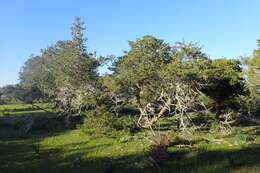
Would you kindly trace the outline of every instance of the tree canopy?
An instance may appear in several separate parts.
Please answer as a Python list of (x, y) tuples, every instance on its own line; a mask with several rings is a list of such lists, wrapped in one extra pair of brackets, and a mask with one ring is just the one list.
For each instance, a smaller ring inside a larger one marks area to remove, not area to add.
[(258, 98), (260, 98), (260, 39), (258, 40), (257, 41), (257, 47), (253, 52), (253, 56), (245, 63), (247, 64), (249, 68), (248, 69), (247, 75), (249, 83), (251, 90), (252, 93)]
[[(98, 75), (97, 70), (102, 64), (102, 58), (96, 58), (95, 53), (87, 52), (87, 40), (84, 36), (85, 25), (77, 16), (71, 28), (71, 40), (59, 41), (42, 51), (41, 55), (30, 57), (25, 64), (20, 74), (21, 84), (27, 87), (32, 87), (37, 88), (64, 109), (64, 110), (73, 114), (78, 113), (82, 110), (89, 110), (102, 105), (106, 105), (112, 108), (128, 105), (138, 111), (138, 116), (137, 125), (148, 129), (162, 117), (173, 115), (179, 116), (181, 128), (186, 128), (190, 121), (189, 113), (200, 111), (205, 108), (214, 112), (218, 115), (229, 106), (230, 102), (242, 95), (248, 95), (245, 81), (241, 74), (242, 70), (240, 60), (220, 58), (211, 60), (197, 43), (176, 42), (173, 46), (163, 40), (150, 35), (146, 35), (134, 41), (129, 41), (129, 50), (124, 52), (124, 55), (110, 59), (113, 63), (109, 68), (112, 73), (101, 76)], [(258, 69), (259, 49), (254, 51), (254, 57), (247, 63), (250, 65), (249, 74), (249, 81), (258, 83), (256, 75)], [(212, 100), (210, 103), (204, 100)], [(201, 101), (202, 96), (205, 98)]]

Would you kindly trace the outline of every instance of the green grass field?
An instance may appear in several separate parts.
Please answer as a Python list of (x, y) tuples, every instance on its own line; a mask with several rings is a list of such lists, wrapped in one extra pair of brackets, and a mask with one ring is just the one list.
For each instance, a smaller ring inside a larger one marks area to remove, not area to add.
[(27, 116), (35, 115), (40, 116), (38, 115), (43, 114), (43, 116), (49, 116), (49, 115), (45, 113), (47, 112), (43, 110), (38, 108), (37, 106), (39, 106), (44, 109), (48, 111), (53, 111), (49, 108), (50, 106), (50, 104), (37, 104), (33, 105), (29, 104), (11, 104), (9, 105), (0, 105), (0, 118), (12, 117)]
[[(111, 138), (107, 137), (95, 137), (84, 134), (80, 128), (70, 130), (62, 128), (58, 128), (54, 130), (36, 131), (26, 134), (20, 134), (14, 129), (7, 127), (0, 127), (0, 173), (12, 172), (27, 173), (43, 173), (54, 172), (52, 173), (75, 172), (106, 173), (118, 173), (122, 172), (137, 173), (135, 172), (146, 173), (160, 172), (167, 173), (260, 173), (260, 127), (254, 126), (246, 126), (242, 127), (235, 127), (235, 131), (230, 134), (223, 134), (204, 131), (200, 131), (192, 133), (185, 133), (177, 131), (166, 131), (174, 138), (178, 137), (183, 140), (183, 144), (192, 144), (193, 148), (177, 148), (173, 146), (167, 149), (170, 154), (170, 158), (160, 164), (160, 168), (152, 167), (144, 157), (144, 153), (149, 149), (150, 141), (147, 137), (151, 134), (147, 131), (139, 132), (132, 136), (128, 135)], [(27, 105), (2, 105), (0, 108), (0, 117), (31, 116), (50, 116), (50, 114)], [(48, 105), (41, 105), (47, 109)]]

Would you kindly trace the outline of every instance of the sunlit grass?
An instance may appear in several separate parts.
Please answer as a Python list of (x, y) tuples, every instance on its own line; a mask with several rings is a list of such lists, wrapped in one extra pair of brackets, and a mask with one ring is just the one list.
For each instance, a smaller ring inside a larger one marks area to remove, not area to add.
[[(4, 105), (0, 105), (0, 118), (13, 117), (36, 116), (34, 115), (39, 116), (40, 114), (44, 116), (48, 116), (51, 114), (46, 113), (45, 109), (46, 110), (51, 112), (52, 111), (51, 106), (51, 104), (46, 103), (44, 104), (33, 104), (35, 105), (27, 104), (14, 104)], [(39, 107), (40, 107), (43, 109), (39, 109)], [(35, 106), (40, 106), (38, 107)]]
[[(236, 127), (233, 133), (227, 134), (214, 132), (202, 131), (184, 133), (176, 130), (168, 130), (163, 133), (169, 133), (173, 140), (177, 137), (183, 139), (184, 143), (193, 145), (194, 149), (169, 147), (170, 158), (160, 165), (160, 170), (149, 165), (144, 158), (144, 152), (149, 149), (150, 141), (148, 140), (149, 132), (139, 132), (134, 135), (119, 136), (114, 138), (89, 136), (83, 132), (80, 128), (72, 130), (64, 129), (60, 129), (48, 131), (37, 131), (22, 135), (12, 128), (0, 127), (0, 173), (11, 172), (19, 172), (24, 173), (31, 172), (91, 172), (100, 173), (112, 171), (113, 172), (142, 172), (191, 173), (189, 172), (198, 173), (255, 173), (260, 172), (260, 138), (259, 134), (260, 130), (257, 126), (250, 126), (246, 127)], [(12, 112), (19, 114), (31, 114), (36, 117), (38, 112), (42, 113), (42, 110), (33, 110), (29, 111), (30, 105), (6, 105), (0, 107), (0, 110), (6, 109), (24, 109), (26, 113), (23, 111)]]

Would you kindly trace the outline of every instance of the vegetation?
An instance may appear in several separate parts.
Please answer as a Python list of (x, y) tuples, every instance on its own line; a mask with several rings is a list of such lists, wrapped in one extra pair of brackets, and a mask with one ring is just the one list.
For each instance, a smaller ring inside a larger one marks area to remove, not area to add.
[[(80, 172), (85, 171), (101, 173), (106, 172), (178, 172), (190, 172), (192, 169), (194, 173), (230, 172), (234, 173), (239, 172), (251, 172), (256, 173), (260, 171), (259, 162), (259, 130), (258, 126), (251, 126), (235, 127), (230, 134), (221, 133), (213, 126), (210, 131), (198, 131), (182, 132), (178, 130), (166, 131), (161, 133), (167, 133), (172, 142), (167, 148), (168, 158), (160, 160), (159, 167), (153, 166), (153, 162), (149, 159), (150, 153), (150, 146), (156, 144), (157, 139), (150, 139), (151, 131), (142, 131), (138, 132), (133, 135), (120, 134), (116, 137), (96, 136), (91, 136), (80, 129), (71, 130), (60, 127), (50, 131), (45, 129), (34, 131), (28, 134), (20, 134), (17, 130), (6, 127), (1, 127), (0, 133), (1, 137), (0, 144), (0, 168), (1, 172)], [(19, 113), (28, 116), (32, 115), (37, 116), (41, 114), (35, 114), (31, 109), (30, 105), (6, 105), (0, 109), (8, 109), (11, 116), (19, 114), (14, 109), (20, 108)], [(171, 118), (167, 118), (160, 122), (161, 127), (174, 120)], [(172, 126), (173, 129), (179, 128), (175, 122)], [(34, 110), (41, 112), (43, 110)], [(49, 114), (44, 112), (45, 116)], [(38, 105), (44, 107), (44, 105)]]
[(246, 63), (247, 63), (249, 67), (248, 72), (247, 74), (249, 83), (252, 90), (253, 95), (254, 95), (259, 98), (259, 92), (260, 74), (259, 70), (260, 66), (260, 40), (258, 40), (258, 45), (257, 43), (258, 48), (253, 52), (253, 57), (249, 59)]
[[(30, 57), (24, 65), (20, 73), (20, 84), (7, 86), (0, 89), (0, 141), (0, 172), (106, 172), (212, 172), (259, 172), (259, 119), (259, 72), (260, 42), (252, 57), (242, 61), (234, 59), (210, 59), (197, 43), (176, 42), (173, 46), (163, 40), (147, 35), (134, 41), (129, 41), (129, 49), (120, 57), (111, 56), (103, 57), (97, 57), (95, 53), (88, 52), (83, 32), (85, 28), (79, 17), (76, 17), (72, 28), (72, 40), (59, 41), (42, 51), (40, 55)], [(100, 76), (97, 69), (106, 63), (112, 64), (109, 68), (111, 73)], [(243, 73), (243, 66), (247, 66), (246, 73)], [(17, 103), (29, 103), (23, 105)]]
[(32, 87), (25, 87), (19, 84), (15, 84), (17, 85), (8, 85), (1, 88), (0, 89), (0, 105), (5, 104), (12, 104), (31, 103), (35, 103), (44, 102), (46, 98), (43, 92), (41, 92), (38, 88)]

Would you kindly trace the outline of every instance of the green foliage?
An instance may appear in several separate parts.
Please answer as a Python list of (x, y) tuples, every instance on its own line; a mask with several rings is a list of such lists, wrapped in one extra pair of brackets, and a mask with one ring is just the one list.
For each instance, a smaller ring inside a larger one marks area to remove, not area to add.
[(248, 69), (246, 75), (247, 73), (247, 77), (249, 84), (250, 89), (253, 96), (258, 99), (260, 98), (260, 85), (259, 87), (260, 81), (260, 39), (258, 40), (257, 41), (257, 50), (256, 48), (253, 52), (253, 56), (249, 59), (246, 61), (246, 65), (248, 65)]
[[(184, 93), (189, 93), (192, 89), (197, 109), (199, 110), (204, 108), (198, 104), (206, 105), (199, 95), (205, 94), (204, 98), (209, 97), (205, 100), (211, 100), (212, 102), (206, 106), (220, 115), (222, 110), (229, 106), (231, 100), (241, 95), (247, 95), (247, 90), (245, 86), (245, 81), (241, 76), (242, 69), (240, 61), (231, 59), (223, 59), (210, 60), (197, 44), (191, 43), (178, 42), (172, 47), (161, 40), (151, 36), (144, 36), (143, 38), (130, 42), (130, 49), (124, 56), (120, 57), (115, 61), (112, 70), (115, 72), (102, 78), (102, 83), (115, 95), (123, 97), (139, 110), (141, 114), (147, 114), (147, 107), (150, 107), (151, 112), (160, 116), (167, 113), (166, 109), (161, 109), (167, 105), (163, 105), (168, 98), (168, 109), (176, 109), (174, 105), (177, 92), (177, 88), (181, 86)], [(187, 110), (191, 111), (190, 106)]]
[(75, 17), (75, 22), (72, 27), (72, 40), (64, 41), (60, 41), (44, 50), (40, 56), (31, 57), (25, 64), (20, 74), (21, 83), (26, 86), (31, 86), (39, 88), (41, 91), (60, 104), (66, 110), (71, 111), (79, 110), (83, 107), (89, 107), (96, 104), (95, 103), (98, 92), (97, 72), (96, 72), (99, 62), (95, 58), (93, 53), (86, 52), (86, 39), (84, 38), (83, 31), (85, 30), (83, 21), (82, 23), (79, 17)]
[(202, 96), (198, 97), (198, 102), (203, 103), (207, 107), (219, 114), (221, 113), (221, 110), (225, 109), (230, 106), (230, 101), (242, 95), (246, 95), (248, 94), (246, 86), (245, 81), (241, 76), (242, 69), (241, 64), (238, 60), (228, 59), (218, 59), (212, 60), (203, 58), (203, 56), (200, 58), (187, 60), (185, 61), (174, 61), (170, 63), (162, 70), (161, 74), (163, 78), (173, 82), (180, 81), (190, 85), (193, 89), (198, 90), (204, 94), (202, 101)]
[(192, 87), (196, 87), (206, 94), (214, 99), (219, 102), (223, 101), (228, 98), (237, 96), (245, 93), (245, 82), (243, 78), (241, 78), (240, 74), (242, 71), (241, 65), (238, 60), (224, 59), (219, 59), (213, 60), (205, 59), (202, 57), (199, 59), (192, 59), (188, 61), (174, 61), (168, 65), (162, 72), (163, 76), (177, 80), (185, 81), (191, 84), (196, 84)]
[(241, 69), (241, 64), (238, 60), (219, 59), (212, 61), (211, 71), (206, 71), (207, 79), (208, 82), (206, 86), (202, 88), (202, 91), (206, 93), (209, 96), (216, 100), (217, 103), (225, 102), (227, 99), (236, 97), (240, 95), (244, 95), (247, 94), (245, 84), (245, 80), (241, 77), (242, 67)]
[[(135, 42), (133, 41), (129, 42), (130, 47), (130, 51), (123, 56), (118, 58), (113, 68), (115, 72), (109, 79), (113, 84), (113, 87), (108, 82), (104, 83), (109, 85), (107, 86), (115, 89), (120, 89), (132, 95), (132, 97), (136, 97), (140, 94), (140, 90), (146, 90), (147, 93), (152, 88), (147, 88), (149, 85), (153, 87), (157, 84), (159, 79), (158, 76), (158, 70), (165, 64), (171, 62), (171, 47), (167, 44), (163, 42), (164, 41), (151, 36), (145, 36), (139, 40), (138, 38)], [(138, 102), (140, 100), (137, 98)], [(152, 94), (151, 92), (148, 94)], [(145, 99), (142, 100), (145, 101)]]
[(9, 104), (22, 103), (23, 101), (22, 99), (25, 93), (26, 93), (26, 89), (21, 87), (20, 85), (10, 85), (0, 88), (0, 104)]
[[(37, 56), (32, 56), (25, 64), (20, 74), (21, 84), (25, 86), (38, 89), (56, 103), (65, 114), (63, 115), (81, 115), (83, 111), (87, 110), (85, 124), (94, 131), (100, 131), (101, 135), (106, 133), (102, 127), (109, 128), (105, 131), (114, 131), (119, 125), (124, 123), (121, 118), (122, 113), (117, 109), (128, 105), (134, 110), (133, 113), (139, 117), (136, 124), (144, 128), (149, 128), (162, 117), (178, 115), (181, 126), (192, 126), (192, 119), (188, 116), (193, 115), (200, 116), (200, 114), (192, 113), (207, 109), (212, 112), (208, 113), (208, 117), (216, 114), (216, 119), (228, 108), (238, 111), (242, 105), (239, 101), (242, 95), (246, 96), (248, 94), (244, 78), (241, 77), (242, 68), (239, 60), (221, 58), (221, 59), (210, 60), (197, 43), (193, 43), (177, 42), (172, 46), (160, 39), (149, 35), (144, 36), (134, 41), (129, 41), (129, 50), (124, 52), (124, 55), (120, 57), (111, 57), (97, 59), (95, 53), (87, 52), (87, 40), (84, 36), (85, 26), (77, 16), (71, 28), (71, 40), (63, 41), (59, 41), (53, 45), (42, 51), (41, 55)], [(109, 67), (112, 73), (102, 76), (98, 76), (97, 69), (101, 64), (110, 59), (113, 65)], [(255, 71), (255, 67), (258, 61), (254, 58), (247, 63), (251, 65), (249, 71)], [(100, 105), (103, 104), (112, 108), (101, 115)], [(254, 56), (257, 57), (259, 52), (256, 49)], [(95, 121), (98, 125), (90, 124)], [(205, 121), (208, 119), (203, 117)]]
[[(34, 168), (41, 166), (46, 167), (46, 162), (52, 161), (55, 165), (49, 169), (54, 169), (56, 173), (63, 170), (79, 172), (94, 165), (93, 172), (109, 172), (126, 170), (130, 166), (129, 172), (154, 172), (143, 160), (143, 156), (154, 167), (165, 166), (166, 170), (181, 172), (228, 172), (232, 169), (236, 170), (244, 162), (250, 161), (245, 167), (255, 164), (259, 165), (259, 136), (259, 128), (254, 126), (242, 127), (242, 122), (237, 122), (241, 127), (232, 127), (233, 120), (248, 119), (245, 115), (259, 115), (260, 51), (260, 39), (251, 59), (246, 60), (246, 79), (242, 74), (242, 65), (239, 60), (222, 58), (210, 60), (197, 43), (177, 42), (171, 46), (163, 40), (147, 35), (134, 41), (129, 41), (129, 51), (125, 51), (123, 56), (119, 57), (114, 56), (97, 58), (95, 53), (87, 52), (87, 40), (84, 36), (85, 27), (80, 18), (76, 17), (71, 30), (71, 40), (59, 41), (45, 49), (37, 56), (31, 56), (25, 63), (20, 73), (21, 84), (0, 88), (0, 104), (13, 103), (32, 103), (42, 101), (47, 98), (59, 106), (58, 111), (68, 115), (63, 123), (74, 126), (73, 118), (78, 123), (74, 115), (84, 115), (84, 121), (79, 130), (48, 134), (32, 136), (40, 140), (36, 142), (25, 135), (23, 139), (15, 139), (20, 135), (9, 136), (16, 133), (15, 129), (26, 125), (22, 123), (14, 125), (14, 129), (6, 129), (1, 125), (0, 131), (0, 172), (11, 167), (9, 163), (15, 157), (16, 165), (10, 170), (22, 167), (29, 171), (31, 167), (32, 153), (37, 154), (37, 158), (32, 162), (38, 164)], [(51, 108), (45, 105), (43, 110), (27, 105), (0, 105), (0, 119), (7, 119), (23, 117), (41, 116), (47, 118), (54, 115)], [(100, 77), (96, 70), (107, 60), (112, 60), (111, 73)], [(59, 126), (57, 120), (52, 122), (42, 120), (35, 126), (48, 125), (53, 130)], [(156, 130), (164, 130), (176, 137), (171, 141), (169, 136), (156, 133)], [(148, 147), (147, 136), (151, 132), (155, 134), (152, 139), (155, 144)], [(147, 129), (153, 128), (153, 131), (138, 131), (140, 126)], [(256, 123), (260, 120), (256, 117), (251, 117)], [(57, 165), (63, 169), (56, 172)], [(24, 150), (30, 150), (22, 157)], [(13, 151), (8, 148), (14, 144)], [(253, 150), (255, 155), (250, 159)], [(190, 127), (189, 131), (181, 131)], [(57, 154), (56, 149), (62, 150)], [(8, 163), (1, 160), (8, 159)], [(24, 146), (25, 143), (33, 146)], [(50, 151), (55, 148), (55, 152)], [(49, 157), (55, 155), (55, 158)]]
[[(260, 171), (259, 162), (260, 158), (258, 144), (260, 139), (258, 134), (260, 130), (258, 126), (240, 126), (236, 128), (233, 134), (210, 133), (207, 131), (197, 131), (193, 133), (189, 133), (177, 131), (172, 131), (162, 132), (175, 137), (169, 142), (168, 137), (158, 134), (154, 143), (162, 146), (151, 146), (146, 137), (152, 134), (146, 131), (137, 133), (132, 136), (127, 136), (119, 131), (111, 139), (111, 136), (94, 137), (86, 135), (81, 129), (71, 130), (65, 129), (57, 131), (56, 129), (49, 131), (39, 131), (28, 134), (21, 137), (15, 130), (0, 126), (0, 168), (1, 172), (48, 172), (52, 173), (61, 172), (84, 172), (88, 171), (93, 172), (102, 173), (111, 171), (116, 172), (135, 172), (154, 173), (159, 171), (164, 172), (174, 172), (178, 173), (189, 172), (201, 173), (222, 172), (226, 173), (231, 172), (238, 172), (245, 173), (252, 172), (256, 173)], [(34, 112), (29, 105), (1, 105), (0, 110), (18, 110), (27, 109), (28, 114)], [(108, 108), (102, 106), (96, 109), (108, 112)], [(155, 131), (156, 134), (163, 133)], [(166, 151), (164, 146), (168, 146)]]
[(204, 53), (203, 53), (201, 49), (202, 49), (198, 43), (190, 43), (180, 42), (176, 42), (174, 46), (173, 45), (173, 49), (172, 58), (175, 60), (185, 62), (185, 61), (194, 60), (207, 59), (207, 55)]
[(22, 85), (18, 84), (14, 85), (8, 85), (1, 88), (0, 89), (0, 105), (3, 104), (12, 104), (31, 103), (44, 102), (46, 99), (45, 95), (37, 88), (33, 87), (26, 87)]
[(85, 114), (84, 122), (81, 128), (82, 128), (83, 132), (87, 133), (88, 135), (95, 136), (111, 136), (109, 137), (117, 136), (122, 133), (126, 134), (130, 134), (131, 130), (135, 127), (133, 119), (130, 117), (118, 117), (114, 115), (116, 114), (111, 113), (106, 106), (102, 105), (93, 110), (87, 111)]

